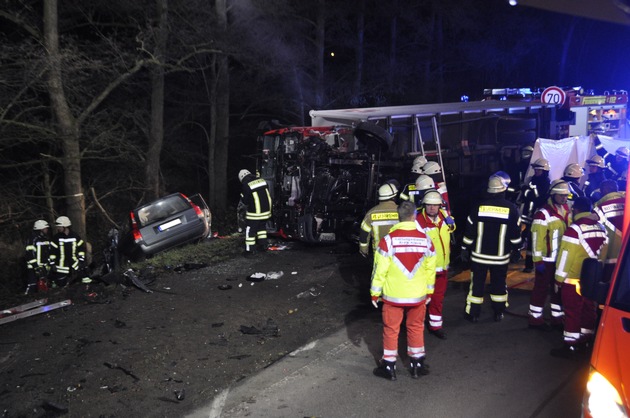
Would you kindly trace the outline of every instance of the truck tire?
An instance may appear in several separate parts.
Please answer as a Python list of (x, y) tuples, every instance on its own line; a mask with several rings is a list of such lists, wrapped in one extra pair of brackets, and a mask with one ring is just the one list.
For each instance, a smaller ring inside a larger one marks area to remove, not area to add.
[(386, 152), (392, 144), (393, 139), (389, 132), (384, 128), (370, 122), (360, 122), (354, 130), (354, 136), (364, 145), (369, 149), (374, 151), (379, 150), (382, 152)]

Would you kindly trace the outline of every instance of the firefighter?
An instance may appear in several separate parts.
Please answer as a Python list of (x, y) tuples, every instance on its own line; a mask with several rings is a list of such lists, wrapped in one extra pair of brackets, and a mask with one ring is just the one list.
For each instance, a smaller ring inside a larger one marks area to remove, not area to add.
[(359, 253), (366, 258), (369, 254), (370, 244), (370, 238), (372, 241), (372, 249), (375, 254), (380, 239), (386, 235), (392, 226), (398, 223), (398, 214), (395, 199), (398, 193), (397, 187), (391, 183), (386, 183), (378, 188), (379, 203), (368, 211), (362, 221), (359, 242)]
[(72, 224), (69, 218), (65, 216), (61, 216), (56, 219), (57, 233), (53, 238), (51, 243), (52, 251), (52, 257), (55, 265), (53, 269), (52, 278), (53, 285), (63, 287), (70, 283), (74, 276), (80, 276), (81, 282), (88, 284), (93, 282), (86, 272), (85, 255), (85, 243), (79, 236), (70, 229)]
[(609, 179), (617, 180), (621, 177), (622, 173), (628, 169), (628, 159), (630, 154), (630, 150), (628, 147), (622, 146), (617, 149), (614, 154), (608, 153), (599, 139), (598, 135), (593, 135), (593, 142), (595, 146), (597, 154), (603, 158), (606, 169), (605, 170), (605, 177)]
[(520, 159), (518, 163), (519, 179), (518, 178), (519, 183), (518, 185), (519, 187), (525, 184), (526, 175), (530, 165), (530, 161), (534, 150), (532, 146), (526, 146), (520, 149)]
[(453, 228), (447, 224), (447, 220), (448, 214), (441, 210), (444, 202), (438, 191), (430, 190), (424, 194), (422, 201), (423, 206), (418, 214), (416, 219), (418, 223), (425, 231), (432, 241), (435, 248), (436, 258), (436, 275), (434, 291), (431, 301), (427, 308), (429, 321), (429, 332), (440, 339), (446, 339), (447, 337), (443, 329), (443, 322), (442, 313), (443, 301), (448, 283), (448, 272), (450, 260), (451, 244), (451, 235)]
[(254, 176), (249, 170), (243, 169), (238, 172), (239, 181), (242, 183), (241, 202), (246, 206), (245, 221), (245, 247), (244, 256), (250, 256), (256, 254), (256, 243), (264, 251), (267, 247), (267, 235), (266, 224), (267, 220), (271, 218), (272, 205), (272, 201), (267, 182), (264, 179)]
[(423, 173), (422, 167), (427, 163), (427, 159), (423, 156), (417, 156), (414, 160), (412, 164), (411, 171), (411, 176), (412, 182), (405, 185), (402, 190), (400, 194), (400, 199), (404, 201), (405, 200), (409, 200), (416, 203), (416, 196), (418, 192), (416, 188), (416, 184), (417, 180)]
[(570, 209), (567, 203), (570, 192), (569, 184), (565, 180), (559, 179), (552, 182), (550, 187), (548, 201), (535, 213), (531, 229), (533, 261), (535, 265), (535, 278), (534, 287), (531, 294), (528, 316), (528, 323), (530, 328), (542, 330), (550, 330), (549, 325), (544, 321), (543, 311), (547, 297), (551, 293), (550, 303), (551, 309), (551, 326), (562, 326), (563, 314), (559, 292), (555, 292), (555, 265), (561, 238), (570, 223)]
[[(25, 295), (36, 292), (40, 286), (42, 291), (47, 290), (47, 278), (51, 263), (51, 244), (49, 236), (49, 224), (44, 220), (38, 220), (34, 222), (32, 235), (26, 245), (27, 275), (27, 282)], [(41, 280), (41, 286), (37, 285)]]
[(624, 194), (618, 191), (617, 184), (613, 179), (603, 180), (600, 186), (602, 198), (594, 204), (594, 212), (598, 215), (600, 223), (604, 226), (607, 232), (608, 240), (608, 245), (607, 252), (604, 258), (604, 276), (606, 282), (611, 277), (613, 268), (617, 262), (617, 258), (621, 249), (622, 241), (622, 235), (624, 231), (624, 226), (623, 222), (625, 206), (625, 198)]
[(509, 261), (516, 257), (521, 240), (518, 210), (514, 204), (505, 199), (506, 187), (502, 178), (493, 175), (488, 181), (488, 198), (474, 206), (467, 219), (466, 228), (463, 239), (461, 257), (464, 262), (471, 261), (471, 281), (469, 293), (466, 301), (465, 318), (472, 322), (478, 322), (483, 302), (484, 290), (487, 272), (490, 272), (491, 287), (490, 292), (495, 321), (502, 321), (508, 298), (506, 284), (506, 278)]
[(407, 353), (410, 358), (410, 370), (413, 378), (428, 374), (428, 367), (425, 362), (424, 331), (424, 322), (427, 303), (434, 291), (436, 260), (434, 246), (429, 236), (416, 225), (416, 206), (407, 201), (401, 203), (398, 208), (400, 222), (393, 226), (388, 234), (380, 240), (374, 261), (370, 293), (373, 306), (378, 309), (378, 301), (383, 300), (382, 316), (383, 322), (383, 356), (379, 366), (374, 371), (375, 375), (396, 381), (396, 359), (398, 352), (398, 337), (401, 323), (406, 315), (407, 341)]
[(540, 158), (530, 165), (535, 172), (529, 179), (523, 187), (521, 193), (521, 221), (524, 226), (522, 233), (522, 241), (526, 251), (524, 272), (529, 273), (533, 271), (533, 264), (530, 238), (531, 225), (534, 213), (543, 205), (546, 199), (550, 183), (549, 175), (550, 167), (548, 160)]
[(595, 302), (581, 296), (580, 289), (580, 277), (583, 261), (588, 258), (597, 258), (602, 259), (607, 250), (608, 240), (605, 228), (598, 221), (597, 215), (592, 213), (592, 203), (588, 198), (584, 197), (575, 200), (572, 210), (573, 216), (573, 224), (567, 228), (562, 238), (557, 259), (555, 277), (557, 289), (560, 289), (565, 317), (564, 321), (563, 344), (562, 348), (552, 349), (550, 353), (554, 357), (573, 358), (584, 349), (584, 345), (589, 343), (593, 338), (597, 320), (596, 307)]
[(400, 197), (401, 201), (410, 201), (416, 205), (416, 207), (421, 205), (422, 198), (424, 194), (427, 190), (435, 190), (436, 188), (435, 182), (428, 175), (422, 174), (417, 177), (414, 184), (408, 188), (409, 192), (405, 194), (405, 191), (401, 192)]
[(598, 201), (601, 196), (599, 188), (602, 181), (605, 180), (605, 175), (604, 170), (606, 166), (603, 158), (599, 155), (595, 155), (586, 161), (588, 168), (588, 173), (587, 178), (583, 186), (583, 190), (586, 197), (590, 198), (592, 203)]
[(583, 168), (579, 164), (575, 163), (569, 163), (565, 168), (563, 172), (563, 176), (561, 179), (567, 182), (570, 192), (568, 200), (570, 206), (574, 200), (579, 197), (583, 197), (584, 193), (580, 185), (580, 181), (584, 173)]

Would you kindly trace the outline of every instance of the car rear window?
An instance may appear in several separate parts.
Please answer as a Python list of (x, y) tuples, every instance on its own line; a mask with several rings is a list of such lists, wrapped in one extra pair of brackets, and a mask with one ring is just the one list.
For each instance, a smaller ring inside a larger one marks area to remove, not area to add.
[(165, 219), (173, 215), (186, 210), (191, 207), (189, 203), (179, 195), (172, 195), (153, 202), (137, 210), (138, 218), (142, 227)]

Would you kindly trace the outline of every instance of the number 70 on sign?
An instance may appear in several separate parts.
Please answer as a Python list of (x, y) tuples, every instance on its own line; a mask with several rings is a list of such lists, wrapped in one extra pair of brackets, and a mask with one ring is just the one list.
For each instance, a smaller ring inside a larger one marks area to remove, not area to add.
[(552, 86), (547, 88), (543, 92), (541, 96), (541, 102), (543, 103), (555, 105), (563, 105), (566, 99), (566, 94), (562, 88), (556, 86)]

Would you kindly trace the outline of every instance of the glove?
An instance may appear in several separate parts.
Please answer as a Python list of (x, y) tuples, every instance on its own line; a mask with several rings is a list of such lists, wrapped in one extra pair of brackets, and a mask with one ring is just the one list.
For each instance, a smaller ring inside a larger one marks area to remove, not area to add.
[(544, 274), (545, 268), (544, 262), (540, 261), (542, 262), (536, 262), (535, 265), (535, 271), (536, 273), (541, 275)]
[(521, 254), (520, 251), (516, 250), (514, 251), (512, 251), (510, 257), (510, 262), (514, 263), (518, 262), (521, 258)]
[(470, 261), (470, 255), (469, 250), (465, 249), (462, 249), (461, 252), (460, 257), (462, 261), (462, 262), (467, 263)]
[(376, 308), (378, 309), (378, 303), (381, 299), (381, 298), (377, 296), (373, 296), (371, 297), (372, 301), (372, 305)]
[(455, 225), (455, 222), (453, 218), (449, 215), (444, 220), (444, 221), (448, 226), (452, 226)]

